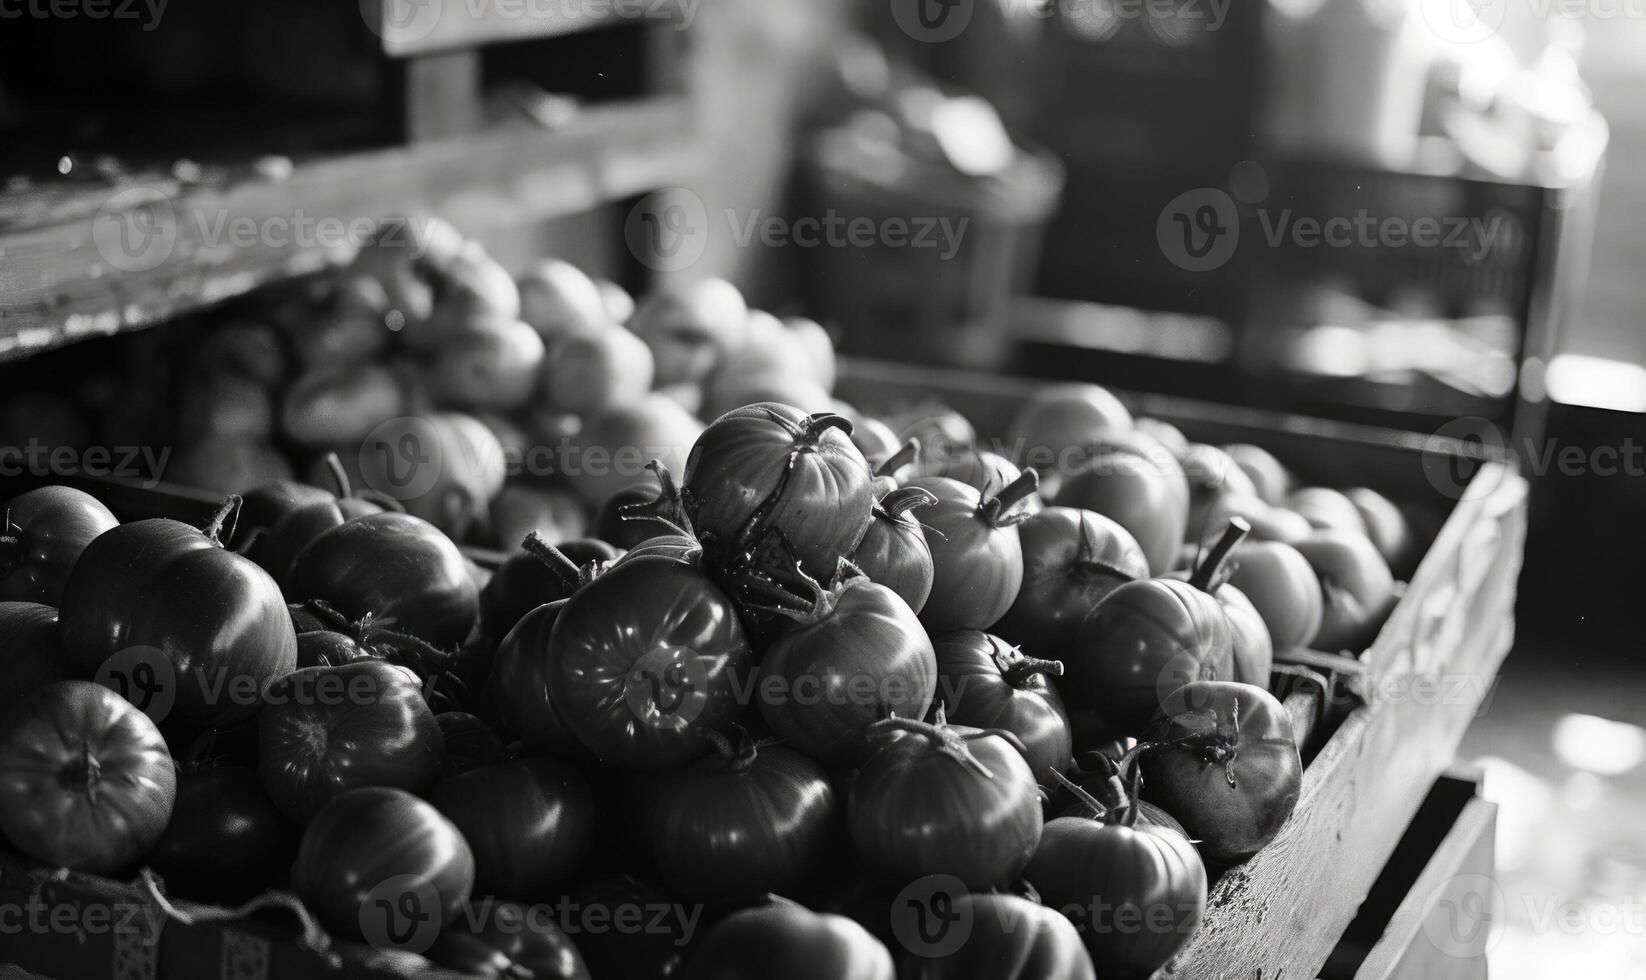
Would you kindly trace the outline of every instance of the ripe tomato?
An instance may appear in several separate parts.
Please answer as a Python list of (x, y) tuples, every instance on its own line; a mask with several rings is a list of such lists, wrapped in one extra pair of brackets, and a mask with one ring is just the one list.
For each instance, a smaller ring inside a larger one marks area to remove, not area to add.
[(459, 711), (447, 711), (435, 715), (446, 749), (446, 758), (443, 773), (444, 778), (506, 761), (509, 757), (508, 749), (490, 725), (477, 716)]
[(881, 496), (873, 511), (873, 520), (850, 560), (870, 579), (893, 590), (918, 614), (927, 602), (934, 584), (934, 568), (931, 550), (914, 510), (935, 503), (936, 499), (929, 491), (916, 487), (892, 489)]
[(999, 638), (979, 631), (967, 630), (942, 635), (934, 643), (939, 678), (938, 691), (950, 723), (982, 729), (998, 729), (1013, 733), (1023, 744), (1026, 757), (1038, 781), (1048, 786), (1056, 782), (1055, 774), (1068, 769), (1072, 752), (1072, 735), (1068, 717), (1057, 690), (1047, 681), (1047, 675), (1061, 675), (1063, 668), (1060, 662), (1032, 659)]
[[(574, 937), (594, 977), (631, 978), (635, 980), (667, 980), (681, 977), (684, 954), (702, 907), (682, 905), (650, 883), (624, 873), (605, 873), (592, 876), (570, 896), (570, 915), (560, 924)], [(624, 921), (640, 923), (630, 928), (612, 928), (611, 924)]]
[(320, 809), (304, 831), (292, 873), (293, 889), (331, 931), (365, 940), (378, 948), (421, 952), (431, 946), (441, 930), (457, 922), (474, 886), (475, 866), (470, 847), (456, 828), (431, 805), (404, 791), (386, 787), (357, 788), (336, 796)]
[(618, 549), (629, 549), (653, 537), (676, 533), (676, 529), (656, 518), (644, 514), (644, 505), (653, 504), (659, 499), (660, 491), (656, 485), (640, 483), (629, 486), (608, 497), (600, 507), (595, 522), (596, 537)]
[(926, 490), (937, 498), (937, 503), (926, 508), (921, 516), (934, 562), (934, 587), (920, 614), (921, 621), (934, 636), (959, 629), (988, 630), (1006, 613), (1018, 596), (1023, 577), (1023, 554), (1017, 525), (1029, 517), (1020, 502), (1033, 495), (1039, 479), (1032, 470), (991, 497), (969, 486), (946, 477), (920, 477), (906, 484)]
[(482, 893), (528, 900), (556, 894), (571, 882), (591, 847), (596, 819), (594, 800), (588, 782), (576, 769), (555, 760), (538, 758), (500, 762), (440, 781), (427, 797), (460, 830), (474, 852), (477, 886)]
[(1319, 531), (1294, 544), (1317, 574), (1323, 594), (1324, 610), (1321, 628), (1309, 643), (1312, 648), (1330, 652), (1345, 650), (1360, 651), (1371, 641), (1396, 602), (1392, 573), (1376, 548), (1363, 534), (1341, 531)]
[(1185, 474), (1190, 489), (1190, 502), (1188, 535), (1197, 535), (1204, 528), (1217, 526), (1207, 523), (1215, 503), (1221, 498), (1232, 495), (1243, 499), (1258, 496), (1256, 487), (1244, 470), (1224, 451), (1212, 445), (1195, 443), (1174, 451), (1175, 455)]
[(343, 633), (322, 629), (299, 634), (297, 638), (297, 669), (316, 667), (335, 667), (372, 657), (351, 637)]
[(1179, 543), (1183, 541), (1189, 526), (1190, 495), (1187, 478), (1172, 452), (1157, 440), (1140, 432), (1111, 433), (1092, 446), (1089, 457), (1067, 477), (1054, 502), (1059, 505), (1087, 509), (1106, 515), (1130, 532), (1146, 555), (1151, 569), (1156, 575), (1170, 569)]
[(530, 653), (548, 659), (543, 675), (553, 707), (579, 741), (602, 760), (624, 768), (657, 768), (680, 764), (704, 753), (710, 747), (702, 734), (733, 722), (740, 709), (737, 684), (752, 682), (753, 653), (730, 600), (690, 561), (656, 554), (630, 555), (570, 598), (557, 616), (547, 647)]
[(471, 907), (456, 926), (442, 933), (428, 955), (433, 961), (464, 976), (486, 980), (590, 980), (591, 975), (578, 949), (567, 935), (547, 917), (545, 908), (524, 906), (514, 902), (486, 902)]
[(453, 648), (467, 636), (478, 614), (478, 590), (459, 549), (433, 525), (408, 514), (389, 512), (357, 518), (329, 529), (310, 542), (296, 557), (284, 582), (291, 601), (323, 600), (351, 621), (370, 615), (441, 648)]
[(62, 486), (45, 486), (21, 494), (4, 505), (5, 526), (0, 527), (0, 601), (25, 601), (60, 606), (63, 590), (72, 569), (82, 553), (93, 540), (119, 523), (99, 500), (81, 491)]
[(871, 522), (874, 502), (869, 466), (849, 437), (850, 424), (842, 417), (829, 414), (810, 415), (790, 406), (768, 401), (731, 411), (710, 425), (693, 445), (685, 471), (684, 488), (689, 514), (715, 566), (735, 570), (753, 562), (753, 571), (788, 571), (796, 559), (810, 576), (825, 582), (835, 575), (840, 560), (854, 552)]
[(1204, 866), (1190, 841), (1175, 831), (1138, 823), (1130, 806), (1108, 811), (1104, 818), (1060, 817), (1047, 823), (1034, 858), (1025, 874), (1048, 908), (1058, 910), (1073, 922), (1094, 962), (1103, 964), (1105, 976), (1143, 980), (1167, 963), (1191, 939), (1205, 914), (1208, 881)]
[(1289, 650), (1308, 644), (1319, 631), (1324, 613), (1324, 600), (1318, 577), (1303, 555), (1290, 545), (1273, 541), (1246, 541), (1237, 546), (1231, 554), (1229, 583), (1239, 589), (1259, 613), (1270, 633), (1274, 648)]
[(816, 589), (808, 612), (794, 614), (798, 624), (775, 639), (764, 654), (758, 692), (760, 713), (773, 732), (789, 744), (826, 765), (858, 764), (873, 751), (865, 735), (870, 726), (889, 715), (923, 719), (936, 690), (937, 668), (931, 640), (908, 605), (889, 588), (855, 576), (828, 591)]
[(179, 766), (176, 801), (167, 828), (148, 856), (148, 863), (163, 876), (170, 891), (200, 901), (238, 903), (279, 885), (295, 853), (297, 830), (268, 798), (254, 769), (240, 766), (185, 765)]
[(540, 605), (569, 597), (601, 565), (619, 558), (618, 550), (604, 542), (590, 539), (567, 541), (556, 547), (539, 537), (530, 539), (498, 568), (479, 595), (479, 620), (482, 633), (495, 638), (505, 637), (525, 614)]
[(1081, 624), (1101, 599), (1123, 584), (1149, 577), (1149, 563), (1135, 539), (1119, 524), (1095, 512), (1065, 507), (1049, 507), (1018, 525), (1024, 556), (1024, 580), (1015, 601), (993, 631), (1004, 639), (1027, 647), (1032, 654), (1054, 658), (1073, 648)]
[(550, 697), (552, 651), (550, 640), (555, 622), (567, 603), (565, 599), (538, 607), (525, 615), (499, 645), (489, 680), (488, 697), (504, 730), (531, 748), (570, 758), (586, 757), (587, 751), (570, 730)]
[(916, 958), (916, 954), (904, 958), (910, 980), (1096, 980), (1093, 963), (1073, 925), (1056, 911), (1013, 894), (966, 894), (954, 897), (952, 906), (946, 909), (948, 928), (964, 928), (964, 940), (952, 951), (945, 950), (947, 935), (939, 940), (940, 955)]
[(0, 728), (0, 832), (23, 853), (46, 864), (99, 874), (120, 870), (148, 852), (166, 829), (176, 795), (176, 775), (166, 744), (150, 719), (106, 687), (83, 681), (65, 681), (42, 687), (12, 707)]
[(370, 786), (391, 786), (421, 792), (433, 784), (442, 769), (444, 749), (441, 733), (414, 674), (403, 668), (369, 660), (336, 667), (315, 667), (294, 672), (270, 687), (259, 720), (259, 770), (263, 785), (280, 810), (299, 822), (308, 820), (324, 803), (348, 789)]
[(861, 858), (887, 878), (906, 882), (931, 874), (952, 874), (973, 891), (1008, 887), (1027, 865), (1041, 837), (1042, 817), (1035, 777), (1009, 734), (892, 718), (878, 723), (873, 734), (885, 742), (859, 771), (849, 793), (847, 821), (852, 841)]
[[(246, 544), (272, 527), (289, 512), (310, 504), (324, 503), (333, 499), (333, 493), (318, 487), (292, 480), (276, 480), (253, 487), (244, 494), (242, 503), (229, 544), (236, 550), (246, 554)], [(254, 544), (250, 548), (253, 553), (258, 546)]]
[(859, 924), (843, 916), (816, 913), (791, 902), (781, 900), (738, 912), (715, 924), (690, 956), (683, 976), (688, 980), (767, 980), (776, 976), (791, 980), (894, 980), (894, 964), (888, 949)]
[(1107, 390), (1088, 382), (1043, 386), (1019, 412), (1012, 425), (1010, 437), (1013, 453), (1024, 465), (1041, 470), (1044, 475), (1065, 470), (1072, 457), (1105, 436), (1132, 430), (1133, 422), (1130, 412)]
[(0, 716), (5, 716), (17, 701), (36, 690), (58, 681), (76, 679), (61, 644), (57, 610), (49, 606), (31, 602), (0, 602), (0, 649), (5, 653), (0, 658)]
[[(170, 662), (169, 677), (156, 678), (142, 693), (153, 696), (168, 682), (176, 685), (171, 717), (204, 727), (230, 725), (257, 711), (256, 693), (296, 667), (296, 638), (285, 601), (273, 579), (251, 561), (222, 547), (218, 538), (222, 523), (239, 500), (232, 497), (205, 532), (174, 520), (154, 519), (120, 525), (102, 534), (86, 548), (65, 586), (61, 608), (63, 643), (80, 676), (95, 676), (112, 656), (138, 647), (153, 649)], [(140, 660), (130, 675), (115, 678), (144, 685), (135, 668), (154, 665)]]
[(255, 560), (278, 581), (284, 581), (297, 554), (323, 532), (353, 519), (383, 512), (386, 508), (381, 501), (367, 494), (357, 495), (336, 454), (328, 454), (325, 460), (335, 483), (336, 495), (327, 495), (324, 499), (291, 507), (259, 537), (251, 553)]
[(1166, 710), (1156, 717), (1143, 739), (1156, 744), (1139, 755), (1144, 794), (1179, 820), (1210, 862), (1225, 865), (1243, 862), (1272, 840), (1292, 813), (1300, 794), (1302, 765), (1287, 716), (1279, 702), (1264, 689), (1245, 684), (1205, 681), (1190, 683), (1174, 694)]
[(783, 892), (809, 883), (837, 850), (840, 839), (840, 807), (823, 767), (798, 751), (777, 745), (759, 746), (748, 740), (736, 747), (716, 733), (716, 754), (669, 775), (648, 789), (643, 820), (651, 850), (666, 885), (686, 900), (740, 905), (772, 892)]

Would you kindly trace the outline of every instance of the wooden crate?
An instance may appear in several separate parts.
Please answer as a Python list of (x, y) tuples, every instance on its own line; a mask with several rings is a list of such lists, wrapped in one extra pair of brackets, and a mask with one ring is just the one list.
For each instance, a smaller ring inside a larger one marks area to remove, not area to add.
[[(1524, 545), (1528, 486), (1512, 459), (1488, 457), (1455, 440), (1117, 391), (1134, 411), (1178, 425), (1190, 438), (1216, 443), (1251, 442), (1271, 450), (1305, 479), (1331, 486), (1373, 486), (1410, 508), (1433, 512), (1442, 523), (1397, 607), (1361, 660), (1368, 670), (1360, 700), (1307, 762), (1298, 809), (1276, 839), (1250, 861), (1221, 875), (1211, 889), (1204, 927), (1184, 952), (1161, 972), (1162, 977), (1211, 980), (1317, 977), (1439, 775), (1450, 764), (1465, 729), (1481, 705), (1512, 642), (1514, 601)], [(1003, 435), (1015, 411), (1036, 390), (1037, 382), (852, 359), (843, 365), (838, 396), (870, 413), (945, 405), (968, 415), (985, 439)], [(1461, 475), (1467, 487), (1457, 495), (1447, 492)]]

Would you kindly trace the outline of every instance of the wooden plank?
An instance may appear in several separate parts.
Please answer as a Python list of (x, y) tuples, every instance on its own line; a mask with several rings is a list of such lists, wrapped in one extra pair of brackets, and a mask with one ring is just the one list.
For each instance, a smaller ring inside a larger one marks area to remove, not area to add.
[[(1478, 798), (1469, 802), (1389, 921), (1382, 939), (1374, 946), (1355, 975), (1356, 980), (1483, 980), (1487, 974), (1486, 954), (1492, 926), (1482, 913), (1491, 913), (1495, 841), (1496, 805)], [(1451, 917), (1461, 914), (1473, 917), (1468, 921), (1453, 921)]]
[(469, 233), (572, 213), (683, 180), (701, 167), (701, 152), (692, 139), (687, 100), (673, 96), (595, 107), (557, 130), (511, 130), (302, 163), (284, 180), (248, 172), (219, 185), (184, 187), (172, 179), (133, 180), (116, 187), (54, 193), (46, 207), (6, 206), (12, 222), (0, 228), (0, 360), (14, 359), (82, 338), (148, 326), (244, 293), (266, 282), (316, 269), (347, 255), (346, 243), (384, 218), (423, 214), (458, 215)]
[(697, 0), (380, 0), (378, 17), (370, 26), (382, 38), (384, 51), (392, 57), (407, 57), (454, 49), (550, 38), (627, 23), (643, 22), (688, 27), (697, 10)]
[(471, 134), (482, 126), (484, 110), (479, 52), (473, 49), (431, 54), (413, 59), (407, 64), (406, 95), (406, 131), (409, 141), (419, 143)]

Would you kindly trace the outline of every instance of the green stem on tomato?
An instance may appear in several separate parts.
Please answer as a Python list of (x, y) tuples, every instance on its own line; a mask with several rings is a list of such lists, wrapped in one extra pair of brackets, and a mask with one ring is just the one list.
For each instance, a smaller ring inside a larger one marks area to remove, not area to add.
[(324, 464), (327, 469), (336, 489), (336, 495), (340, 500), (352, 496), (352, 484), (336, 451), (329, 451), (323, 459)]
[(871, 740), (879, 740), (895, 732), (900, 732), (926, 739), (935, 750), (985, 778), (994, 779), (993, 773), (973, 755), (961, 737), (942, 723), (940, 714), (939, 724), (930, 724), (913, 719), (894, 716), (880, 720), (869, 726), (867, 733)]
[(1015, 510), (1016, 505), (1033, 495), (1038, 490), (1039, 480), (1038, 472), (1031, 467), (997, 494), (982, 501), (978, 509), (979, 516), (986, 522), (997, 528), (1021, 521), (1027, 516)]
[(920, 487), (908, 486), (894, 489), (883, 495), (878, 504), (881, 511), (890, 519), (897, 520), (903, 515), (919, 507), (930, 506), (938, 503), (938, 498), (929, 491)]
[(533, 530), (522, 542), (522, 549), (540, 561), (560, 578), (563, 586), (569, 589), (575, 588), (584, 580), (584, 570), (560, 550), (548, 542), (542, 534)]
[(1037, 675), (1060, 676), (1064, 675), (1064, 664), (1060, 661), (1023, 657), (1008, 665), (1002, 672), (1003, 678), (1008, 685), (1014, 688), (1020, 687), (1030, 678)]
[(217, 545), (222, 546), (222, 536), (230, 516), (237, 514), (243, 499), (237, 494), (229, 494), (223, 500), (202, 532)]
[(1209, 592), (1214, 588), (1213, 583), (1219, 574), (1231, 551), (1251, 530), (1250, 524), (1243, 518), (1237, 516), (1230, 519), (1228, 528), (1195, 570), (1190, 579), (1190, 584), (1199, 590)]
[(921, 447), (918, 439), (910, 438), (893, 454), (884, 461), (875, 471), (876, 476), (895, 478), (897, 472), (905, 467), (915, 463), (918, 459)]

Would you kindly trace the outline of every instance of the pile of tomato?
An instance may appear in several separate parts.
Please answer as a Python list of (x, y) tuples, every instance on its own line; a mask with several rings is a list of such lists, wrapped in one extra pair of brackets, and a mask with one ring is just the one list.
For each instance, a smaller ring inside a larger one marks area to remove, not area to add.
[[(493, 977), (1149, 977), (1190, 942), (1205, 912), (1208, 882), (1279, 835), (1299, 798), (1303, 766), (1287, 715), (1268, 688), (1276, 660), (1301, 647), (1352, 656), (1386, 616), (1415, 543), (1399, 509), (1374, 492), (1292, 487), (1292, 474), (1261, 448), (1191, 444), (1167, 424), (1133, 418), (1107, 391), (1077, 384), (1048, 387), (1022, 411), (1010, 439), (990, 448), (952, 411), (889, 425), (765, 400), (726, 412), (700, 432), (677, 473), (663, 463), (606, 502), (597, 537), (553, 542), (534, 534), (497, 569), (482, 572), (442, 530), (387, 498), (276, 481), (231, 498), (205, 529), (165, 519), (119, 523), (97, 500), (68, 487), (42, 487), (9, 501), (0, 550), (0, 830), (13, 848), (47, 865), (123, 877), (148, 866), (182, 898), (234, 904), (270, 889), (294, 892), (334, 936), (469, 974)], [(691, 926), (619, 910), (695, 908)]]

